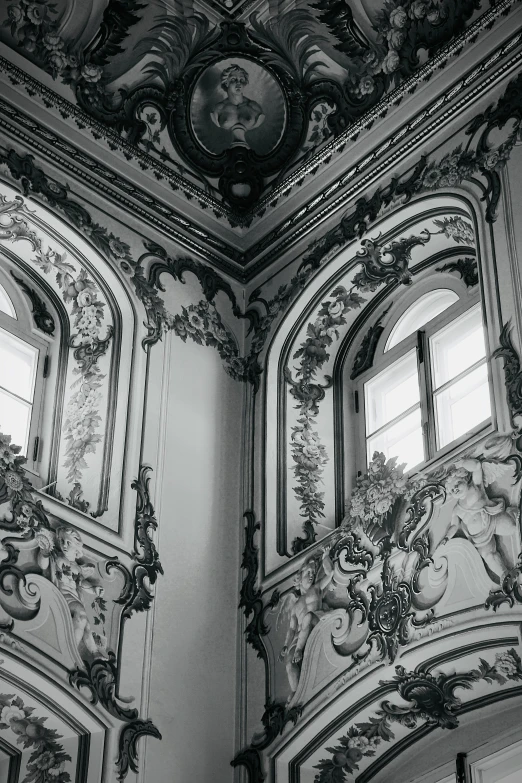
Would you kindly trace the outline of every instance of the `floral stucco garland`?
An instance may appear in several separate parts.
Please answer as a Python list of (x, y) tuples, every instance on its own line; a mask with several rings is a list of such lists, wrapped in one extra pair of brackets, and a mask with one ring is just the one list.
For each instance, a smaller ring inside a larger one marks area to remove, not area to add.
[(359, 99), (377, 92), (376, 76), (380, 74), (384, 75), (387, 90), (397, 85), (401, 76), (401, 66), (405, 59), (404, 49), (406, 45), (411, 46), (414, 41), (419, 40), (421, 26), (438, 29), (447, 22), (457, 0), (387, 0), (376, 16), (373, 27), (377, 35), (376, 43), (364, 53), (350, 58), (346, 88)]
[(107, 351), (112, 335), (112, 327), (107, 327), (103, 338), (105, 304), (101, 299), (98, 287), (83, 267), (79, 272), (66, 259), (66, 255), (50, 248), (44, 249), (42, 241), (23, 219), (26, 214), (23, 201), (19, 196), (12, 202), (0, 194), (0, 209), (10, 220), (3, 233), (3, 238), (12, 241), (29, 240), (35, 253), (31, 260), (45, 275), (53, 275), (66, 305), (70, 305), (73, 326), (77, 331), (71, 335), (70, 343), (77, 363), (72, 372), (78, 377), (73, 385), (74, 391), (67, 405), (62, 433), (66, 442), (64, 466), (67, 470), (67, 482), (78, 485), (81, 492), (82, 471), (87, 468), (86, 455), (95, 452), (97, 444), (101, 442), (103, 436), (97, 431), (102, 421), (99, 411), (102, 382), (105, 378), (98, 365), (98, 359)]
[(415, 480), (404, 474), (405, 463), (397, 465), (397, 458), (393, 457), (387, 460), (383, 452), (375, 452), (369, 464), (367, 473), (357, 477), (355, 487), (352, 492), (342, 528), (350, 530), (359, 525), (366, 531), (370, 525), (382, 523), (397, 499), (409, 501), (421, 485), (421, 477), (417, 476)]
[(69, 46), (58, 33), (57, 6), (45, 0), (18, 0), (8, 6), (8, 16), (2, 25), (8, 28), (19, 45), (27, 52), (39, 58), (45, 68), (54, 78), (61, 77), (65, 84), (81, 85), (87, 98), (95, 105), (101, 105), (104, 94), (103, 69), (98, 65), (90, 62), (84, 53), (75, 46)]
[(19, 696), (0, 694), (0, 733), (9, 730), (15, 734), (17, 744), (22, 745), (24, 750), (31, 747), (32, 751), (26, 765), (26, 774), (21, 783), (68, 783), (72, 780), (70, 774), (65, 768), (66, 762), (71, 762), (71, 756), (65, 752), (61, 741), (62, 737), (55, 729), (51, 729), (45, 726), (46, 717), (38, 717), (34, 715), (34, 708), (25, 706), (23, 701)]
[[(300, 360), (295, 373), (298, 382), (293, 382), (288, 369), (285, 376), (290, 383), (289, 393), (298, 401), (299, 420), (291, 429), (291, 453), (294, 464), (293, 469), (297, 484), (293, 489), (300, 506), (301, 517), (304, 521), (303, 528), (307, 534), (306, 539), (296, 538), (291, 546), (296, 553), (313, 541), (313, 528), (324, 515), (324, 493), (320, 491), (324, 467), (329, 459), (317, 430), (316, 419), (319, 412), (319, 402), (325, 396), (316, 380), (318, 372), (330, 358), (329, 348), (341, 337), (340, 327), (347, 325), (347, 314), (363, 305), (366, 301), (358, 292), (374, 291), (388, 279), (370, 279), (364, 268), (353, 277), (351, 288), (338, 285), (322, 303), (314, 321), (308, 324), (305, 339), (291, 358)], [(441, 233), (458, 243), (474, 244), (474, 234), (472, 225), (458, 215), (433, 221), (439, 230), (433, 233), (426, 230), (422, 233), (428, 238)]]
[(381, 708), (366, 722), (358, 723), (350, 727), (345, 735), (340, 738), (335, 746), (327, 748), (332, 757), (319, 761), (314, 767), (319, 770), (315, 777), (315, 783), (345, 783), (348, 773), (354, 774), (359, 768), (358, 763), (365, 757), (375, 756), (378, 746), (383, 742), (389, 742), (395, 738), (390, 726), (393, 722), (400, 723), (410, 729), (416, 728), (420, 721), (443, 728), (452, 729), (458, 726), (458, 712), (462, 702), (453, 694), (456, 688), (471, 689), (476, 682), (484, 681), (491, 685), (494, 681), (501, 686), (509, 682), (522, 681), (522, 661), (514, 648), (503, 652), (497, 653), (492, 664), (481, 658), (478, 669), (459, 675), (409, 673), (401, 666), (396, 667), (397, 675), (391, 683), (380, 683), (384, 685), (394, 684), (400, 694), (409, 704), (403, 707), (386, 701), (381, 703)]

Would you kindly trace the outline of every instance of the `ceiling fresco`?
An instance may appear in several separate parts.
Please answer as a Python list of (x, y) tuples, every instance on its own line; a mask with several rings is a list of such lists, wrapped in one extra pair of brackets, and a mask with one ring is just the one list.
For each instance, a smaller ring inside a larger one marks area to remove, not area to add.
[(161, 166), (174, 190), (180, 187), (208, 211), (227, 215), (231, 225), (249, 225), (256, 205), (263, 204), (305, 165), (309, 168), (324, 149), (393, 94), (432, 61), (440, 68), (437, 56), (445, 46), (465, 35), (467, 29), (491, 9), (489, 0), (352, 0), (349, 5), (339, 0), (260, 2), (221, 0), (215, 2), (160, 0), (144, 2), (58, 0), (50, 4), (44, 0), (12, 0), (1, 6), (0, 40), (52, 77), (55, 90), (94, 122), (115, 134), (138, 154), (148, 156), (141, 168)]

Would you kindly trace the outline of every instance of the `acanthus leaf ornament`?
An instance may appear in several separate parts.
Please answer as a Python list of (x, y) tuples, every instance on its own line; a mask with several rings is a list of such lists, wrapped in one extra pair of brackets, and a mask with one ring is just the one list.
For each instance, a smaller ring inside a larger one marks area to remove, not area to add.
[(152, 538), (158, 524), (153, 506), (151, 502), (149, 488), (151, 467), (147, 465), (141, 465), (138, 472), (138, 477), (132, 482), (131, 487), (137, 491), (136, 513), (134, 527), (134, 561), (130, 574), (126, 573), (126, 585), (121, 595), (115, 602), (124, 605), (122, 616), (124, 620), (129, 619), (136, 612), (149, 611), (154, 597), (153, 589), (159, 574), (164, 574), (157, 550)]
[(479, 668), (461, 672), (447, 672), (432, 673), (421, 665), (413, 671), (408, 671), (402, 666), (395, 666), (396, 675), (390, 680), (381, 681), (379, 686), (396, 691), (407, 704), (402, 705), (386, 700), (380, 702), (377, 709), (366, 721), (354, 724), (336, 742), (336, 746), (327, 748), (330, 758), (320, 760), (315, 766), (318, 771), (315, 777), (315, 783), (345, 783), (348, 774), (360, 769), (358, 765), (363, 758), (375, 756), (380, 745), (395, 740), (392, 726), (395, 722), (413, 731), (422, 724), (428, 727), (452, 730), (457, 729), (463, 705), (461, 699), (455, 693), (456, 689), (470, 690), (479, 682), (505, 684), (509, 681), (518, 682), (522, 681), (522, 667), (520, 658), (516, 650), (512, 648), (505, 651), (497, 652), (493, 663), (480, 659)]
[[(522, 426), (522, 422), (517, 420), (522, 414), (522, 369), (519, 355), (514, 346), (511, 336), (511, 325), (509, 321), (503, 325), (499, 340), (501, 346), (492, 353), (492, 358), (503, 358), (506, 390), (510, 416), (512, 426), (520, 433)], [(522, 444), (522, 437), (520, 434), (516, 445), (519, 449)]]
[(137, 747), (137, 743), (140, 737), (145, 736), (153, 737), (161, 740), (162, 736), (160, 732), (150, 719), (145, 720), (138, 718), (123, 726), (120, 733), (119, 740), (118, 756), (116, 762), (116, 767), (118, 771), (118, 781), (124, 780), (128, 773), (129, 769), (135, 773), (139, 772)]
[(436, 267), (436, 271), (444, 272), (445, 271), (454, 272), (458, 273), (465, 284), (468, 288), (472, 288), (478, 284), (479, 280), (477, 262), (475, 258), (471, 257), (464, 257), (447, 263), (439, 267)]
[(354, 359), (352, 370), (350, 374), (350, 379), (354, 380), (365, 371), (373, 366), (373, 362), (378, 342), (380, 337), (384, 330), (382, 323), (383, 318), (385, 317), (392, 305), (392, 302), (381, 315), (375, 323), (368, 330), (363, 339)]
[(31, 302), (33, 319), (37, 327), (47, 335), (52, 336), (55, 329), (55, 325), (54, 318), (48, 310), (46, 304), (36, 291), (27, 284), (22, 278), (17, 276), (12, 270), (11, 275), (15, 281), (25, 293)]

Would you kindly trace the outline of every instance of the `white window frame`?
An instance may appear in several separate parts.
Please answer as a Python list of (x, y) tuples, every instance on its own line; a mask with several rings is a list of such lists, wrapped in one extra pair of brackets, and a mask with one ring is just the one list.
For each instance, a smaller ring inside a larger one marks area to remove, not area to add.
[[(484, 306), (477, 286), (471, 292), (458, 280), (449, 280), (441, 275), (431, 276), (401, 298), (398, 307), (393, 307), (387, 318), (375, 352), (373, 365), (357, 378), (353, 387), (356, 397), (356, 463), (360, 472), (366, 472), (368, 462), (364, 384), (411, 351), (416, 350), (419, 377), (421, 420), (423, 429), (424, 461), (410, 468), (409, 472), (416, 472), (446, 457), (465, 443), (494, 429), (495, 409), (490, 355), (486, 338), (486, 361), (492, 416), (441, 448), (437, 449), (436, 426), (429, 342), (431, 336), (473, 307), (480, 304), (484, 329), (486, 323)], [(384, 348), (393, 329), (400, 318), (417, 298), (431, 290), (451, 287), (459, 296), (459, 300), (423, 326), (421, 330), (413, 333), (385, 353)], [(419, 352), (423, 353), (423, 362), (419, 362)], [(409, 409), (400, 416), (407, 415)]]
[[(49, 343), (37, 334), (31, 324), (31, 317), (28, 312), (24, 312), (24, 304), (20, 304), (20, 300), (13, 286), (8, 285), (6, 277), (2, 276), (0, 282), (12, 301), (16, 314), (16, 319), (0, 310), (0, 327), (4, 330), (38, 350), (38, 356), (36, 370), (26, 458), (27, 462), (25, 466), (29, 472), (39, 475), (38, 470), (42, 446), (40, 434), (45, 382), (44, 373), (46, 366), (46, 360), (49, 354)], [(4, 421), (0, 412), (0, 425), (6, 434), (10, 434)]]

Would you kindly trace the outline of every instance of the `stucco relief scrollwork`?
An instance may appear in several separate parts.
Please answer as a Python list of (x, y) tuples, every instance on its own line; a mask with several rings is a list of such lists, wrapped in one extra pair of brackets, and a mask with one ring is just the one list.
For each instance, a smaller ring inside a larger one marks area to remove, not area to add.
[(516, 683), (522, 681), (522, 664), (519, 653), (513, 648), (497, 653), (492, 663), (480, 657), (478, 668), (462, 672), (439, 672), (433, 674), (422, 667), (410, 672), (402, 666), (396, 666), (396, 674), (392, 680), (379, 682), (383, 688), (392, 687), (406, 704), (397, 704), (389, 700), (383, 700), (376, 711), (366, 721), (354, 724), (329, 750), (331, 754), (330, 758), (320, 760), (316, 765), (315, 783), (345, 783), (348, 774), (355, 773), (364, 757), (372, 757), (380, 752), (382, 743), (392, 742), (395, 738), (392, 727), (395, 722), (411, 730), (426, 722), (429, 726), (452, 730), (458, 727), (463, 701), (455, 693), (456, 689), (472, 690), (480, 681), (502, 687), (511, 682)]
[[(117, 766), (122, 780), (130, 769), (137, 771), (137, 739), (144, 734), (160, 738), (160, 733), (151, 721), (140, 718), (138, 709), (123, 707), (116, 695), (119, 678), (117, 657), (112, 646), (121, 644), (122, 621), (129, 619), (133, 613), (150, 610), (154, 595), (153, 591), (157, 576), (163, 572), (152, 536), (157, 524), (149, 492), (150, 467), (142, 466), (133, 487), (137, 492), (133, 561), (129, 567), (115, 559), (93, 561), (85, 552), (82, 537), (77, 530), (49, 517), (41, 500), (37, 498), (24, 470), (26, 459), (19, 454), (20, 449), (10, 442), (10, 437), (0, 433), (0, 527), (9, 532), (0, 543), (0, 604), (3, 612), (13, 617), (25, 641), (32, 641), (23, 624), (35, 619), (42, 609), (42, 587), (47, 581), (53, 587), (45, 593), (46, 608), (58, 614), (66, 625), (62, 660), (73, 664), (69, 677), (71, 685), (88, 688), (93, 703), (99, 703), (114, 717), (124, 723), (120, 733), (120, 746)], [(123, 575), (123, 587), (120, 580), (105, 581), (105, 577), (115, 573)], [(67, 650), (68, 639), (76, 648)], [(15, 633), (14, 623), (10, 621), (9, 630)], [(109, 596), (104, 585), (110, 587)], [(113, 584), (119, 589), (115, 595)]]
[(45, 246), (37, 231), (29, 225), (31, 215), (22, 198), (18, 196), (11, 200), (0, 194), (1, 239), (9, 242), (28, 241), (34, 253), (30, 260), (42, 275), (52, 275), (70, 314), (72, 333), (70, 346), (77, 364), (74, 372), (78, 377), (73, 384), (68, 398), (62, 431), (63, 445), (63, 467), (66, 472), (65, 482), (80, 495), (84, 472), (88, 467), (88, 455), (95, 453), (103, 438), (100, 428), (103, 420), (102, 403), (103, 380), (107, 377), (100, 368), (98, 360), (109, 351), (113, 330), (107, 305), (98, 286), (84, 267), (78, 268), (78, 264), (66, 258), (66, 252), (51, 246)]
[[(317, 546), (301, 564), (291, 589), (267, 602), (259, 590), (255, 591), (256, 616), (262, 619), (261, 631), (267, 643), (273, 645), (274, 667), (270, 681), (278, 683), (271, 700), (287, 695), (286, 708), (307, 708), (316, 698), (323, 698), (327, 671), (339, 690), (375, 664), (392, 664), (405, 648), (428, 636), (435, 638), (458, 620), (458, 610), (482, 612), (499, 597), (498, 587), (513, 578), (519, 534), (515, 506), (519, 497), (522, 462), (509, 434), (488, 439), (471, 456), (445, 466), (432, 476), (407, 476), (395, 459), (386, 460), (383, 454), (375, 453), (367, 474), (357, 479), (342, 527), (330, 535), (327, 546)], [(458, 681), (425, 673), (408, 673), (400, 666), (392, 687), (412, 706), (404, 707), (383, 701), (381, 720), (384, 733), (395, 720), (414, 727), (421, 719), (446, 728), (455, 726), (459, 703), (452, 695)], [(343, 746), (335, 749), (334, 760), (325, 760), (320, 782), (344, 780), (344, 772), (356, 769), (356, 762), (377, 743), (354, 729)], [(501, 685), (503, 657), (498, 668), (484, 664), (461, 681), (471, 684), (489, 675)], [(252, 579), (257, 575), (257, 551), (251, 549)], [(269, 627), (266, 621), (269, 612), (277, 612), (277, 621)], [(522, 677), (516, 652), (512, 672)], [(447, 537), (457, 534), (456, 525), (463, 525), (467, 526), (450, 542)], [(287, 683), (283, 686), (280, 671), (285, 666)], [(252, 537), (255, 531), (253, 515), (249, 526)]]

